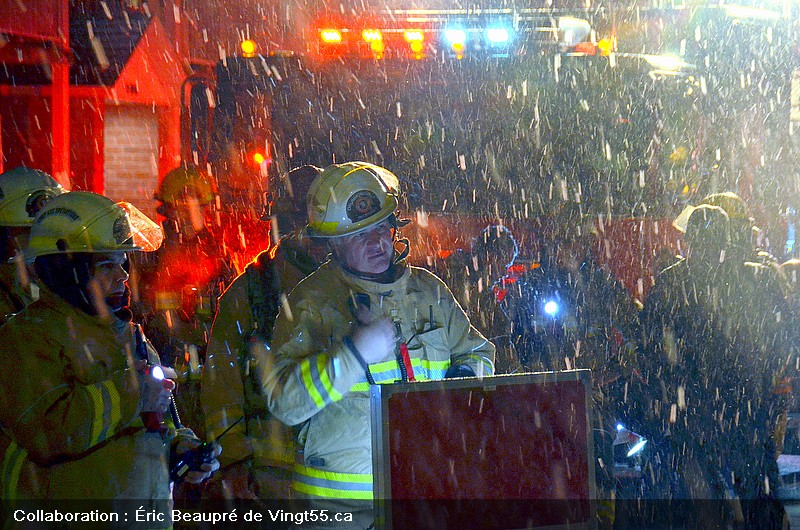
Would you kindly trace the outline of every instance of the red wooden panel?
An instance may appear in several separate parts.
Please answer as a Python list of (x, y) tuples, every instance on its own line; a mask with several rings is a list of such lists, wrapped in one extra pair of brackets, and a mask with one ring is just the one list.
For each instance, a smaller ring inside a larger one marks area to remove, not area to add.
[(391, 528), (434, 527), (465, 528), (478, 521), (481, 528), (535, 528), (588, 523), (592, 517), (590, 500), (594, 493), (593, 452), (589, 435), (586, 394), (588, 385), (584, 380), (561, 379), (553, 374), (497, 377), (503, 384), (491, 385), (491, 377), (467, 386), (465, 379), (451, 387), (448, 382), (421, 391), (412, 384), (410, 392), (394, 391), (385, 399), (384, 439), (388, 441), (388, 454), (383, 457), (389, 477), (376, 476), (376, 481), (389, 484)]

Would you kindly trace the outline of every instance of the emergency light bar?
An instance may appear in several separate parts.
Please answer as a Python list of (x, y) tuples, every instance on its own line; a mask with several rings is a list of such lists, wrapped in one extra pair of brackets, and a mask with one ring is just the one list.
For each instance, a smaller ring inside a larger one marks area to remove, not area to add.
[(557, 16), (553, 10), (533, 9), (514, 10), (510, 9), (455, 10), (392, 10), (362, 21), (325, 23), (319, 26), (317, 48), (320, 55), (335, 58), (415, 58), (448, 56), (460, 59), (467, 56), (478, 57), (505, 57), (519, 53), (531, 45), (566, 50), (590, 36), (591, 26), (588, 20), (573, 16)]

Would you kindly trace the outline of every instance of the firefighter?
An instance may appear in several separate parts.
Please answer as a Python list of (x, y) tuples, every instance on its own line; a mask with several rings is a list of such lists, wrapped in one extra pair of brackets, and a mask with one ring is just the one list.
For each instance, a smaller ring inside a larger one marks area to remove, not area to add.
[(479, 330), (490, 329), (492, 324), (484, 321), (491, 316), (489, 309), (493, 308), (493, 303), (485, 307), (489, 301), (484, 293), (489, 293), (497, 280), (507, 275), (509, 267), (513, 265), (519, 253), (519, 247), (510, 230), (502, 225), (489, 225), (471, 242), (469, 254), (461, 259), (465, 262), (459, 266), (453, 261), (456, 270), (450, 271), (451, 281), (450, 285), (457, 299), (466, 310), (472, 321)]
[(513, 373), (521, 369), (510, 333), (510, 325), (504, 312), (499, 309), (509, 291), (514, 289), (518, 274), (513, 267), (519, 253), (519, 247), (511, 231), (503, 225), (487, 225), (471, 243), (470, 252), (460, 256), (455, 253), (448, 257), (448, 265), (443, 278), (451, 289), (457, 300), (466, 311), (471, 322), (481, 333), (489, 338), (496, 348), (496, 361), (495, 366), (497, 373)]
[[(311, 246), (311, 241), (302, 231), (306, 222), (304, 207), (305, 196), (311, 182), (322, 169), (309, 165), (291, 170), (286, 177), (282, 195), (274, 200), (274, 216), (266, 215), (266, 220), (274, 220), (273, 228), (275, 243), (256, 258), (222, 295), (212, 329), (202, 379), (202, 401), (207, 432), (210, 438), (216, 438), (238, 419), (245, 415), (245, 422), (234, 426), (220, 442), (224, 446), (223, 469), (213, 482), (221, 484), (224, 480), (228, 490), (221, 493), (237, 498), (259, 497), (265, 499), (289, 498), (289, 490), (294, 454), (292, 431), (269, 414), (265, 397), (261, 391), (259, 368), (250, 349), (270, 342), (274, 321), (283, 297), (303, 278), (318, 268), (321, 259)], [(209, 491), (210, 496), (219, 496), (218, 491)]]
[(529, 371), (545, 371), (581, 368), (592, 370), (592, 405), (595, 445), (595, 478), (600, 502), (597, 509), (599, 527), (612, 526), (615, 516), (613, 496), (618, 489), (613, 474), (613, 437), (609, 436), (620, 418), (618, 402), (624, 399), (624, 390), (634, 373), (636, 342), (638, 335), (638, 307), (628, 291), (606, 270), (597, 263), (592, 253), (592, 244), (596, 231), (591, 219), (583, 210), (583, 204), (566, 201), (544, 225), (539, 244), (539, 265), (523, 273), (509, 291), (500, 307), (507, 314), (520, 363)]
[(31, 271), (25, 266), (22, 252), (27, 244), (30, 228), (37, 213), (49, 199), (66, 191), (49, 175), (41, 171), (24, 167), (18, 167), (0, 174), (0, 243), (0, 324), (4, 323), (11, 315), (20, 311), (38, 297), (38, 288), (32, 280)]
[[(16, 499), (127, 499), (165, 513), (171, 493), (167, 466), (172, 448), (179, 455), (201, 444), (189, 429), (176, 431), (160, 420), (168, 407), (173, 382), (164, 378), (157, 354), (126, 311), (127, 253), (154, 249), (140, 246), (148, 241), (138, 236), (148, 232), (134, 227), (152, 223), (136, 210), (129, 211), (107, 198), (88, 192), (74, 192), (56, 196), (42, 209), (32, 227), (25, 258), (34, 264), (40, 282), (41, 296), (0, 330), (1, 349), (0, 392), (4, 405), (0, 410), (4, 447), (3, 498), (9, 501)], [(219, 464), (212, 456), (204, 465), (186, 474), (188, 481), (202, 482)]]
[(647, 494), (656, 499), (725, 499), (729, 501), (695, 505), (700, 510), (670, 514), (677, 523), (707, 527), (725, 522), (745, 528), (781, 528), (783, 512), (774, 491), (779, 480), (774, 429), (788, 397), (779, 382), (789, 367), (795, 366), (795, 354), (788, 328), (793, 319), (780, 287), (764, 265), (728, 258), (734, 254), (729, 217), (722, 208), (704, 204), (694, 209), (686, 222), (687, 257), (660, 273), (645, 302), (642, 317), (644, 340), (641, 370), (645, 384), (630, 389), (628, 402), (640, 409), (633, 415), (644, 435), (652, 440), (653, 456), (646, 472)]
[(218, 237), (209, 228), (208, 218), (216, 196), (216, 188), (210, 176), (198, 169), (182, 166), (167, 172), (153, 196), (160, 202), (158, 212), (163, 215), (164, 243), (158, 251), (136, 262), (136, 268), (141, 271), (138, 288), (143, 324), (148, 335), (160, 354), (165, 365), (176, 368), (182, 389), (178, 397), (178, 403), (185, 423), (199, 433), (203, 428), (202, 411), (199, 401), (201, 369), (217, 297), (234, 276), (234, 270)]
[[(311, 185), (307, 198), (309, 235), (324, 242), (333, 257), (296, 286), (276, 319), (271, 351), (264, 351), (264, 362), (275, 368), (261, 372), (270, 411), (286, 424), (298, 427), (298, 451), (292, 488), (296, 494), (323, 508), (329, 501), (335, 510), (358, 512), (354, 526), (365, 528), (371, 524), (372, 474), (369, 386), (404, 380), (440, 379), (451, 376), (481, 376), (493, 373), (494, 346), (475, 330), (445, 284), (431, 273), (407, 264), (408, 242), (397, 238), (401, 222), (397, 217), (399, 181), (395, 175), (382, 167), (362, 162), (328, 165)], [(420, 411), (421, 419), (433, 411)]]
[[(729, 254), (728, 259), (758, 262), (777, 267), (774, 258), (765, 252), (758, 252), (755, 243), (756, 235), (761, 231), (755, 224), (755, 220), (749, 214), (746, 202), (737, 194), (732, 192), (721, 192), (706, 196), (699, 203), (719, 207), (727, 214), (730, 226), (730, 245), (728, 249)], [(688, 217), (695, 207), (689, 205), (678, 217), (673, 224), (679, 231), (686, 232), (685, 226)]]
[(580, 368), (592, 369), (594, 386), (603, 386), (621, 377), (623, 367), (631, 368), (631, 355), (638, 332), (638, 307), (628, 291), (606, 270), (599, 265), (594, 258), (591, 247), (596, 230), (579, 203), (564, 203), (544, 228), (540, 242), (540, 256), (538, 267), (532, 268), (519, 278), (517, 287), (508, 293), (508, 302), (504, 307), (513, 323), (518, 353), (524, 366), (535, 371)]

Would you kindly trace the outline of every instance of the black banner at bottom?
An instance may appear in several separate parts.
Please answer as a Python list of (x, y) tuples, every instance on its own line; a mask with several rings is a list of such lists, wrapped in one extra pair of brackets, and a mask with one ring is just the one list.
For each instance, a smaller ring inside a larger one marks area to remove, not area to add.
[(36, 529), (45, 528), (120, 528), (143, 529), (172, 528), (323, 529), (429, 529), (433, 530), (462, 529), (489, 530), (552, 528), (684, 529), (707, 528), (782, 528), (785, 512), (779, 502), (770, 500), (633, 500), (615, 501), (516, 500), (429, 500), (377, 501), (374, 505), (368, 501), (304, 500), (282, 501), (182, 501), (175, 503), (136, 500), (114, 501), (19, 501), (11, 504), (4, 500), (1, 515), (4, 528)]

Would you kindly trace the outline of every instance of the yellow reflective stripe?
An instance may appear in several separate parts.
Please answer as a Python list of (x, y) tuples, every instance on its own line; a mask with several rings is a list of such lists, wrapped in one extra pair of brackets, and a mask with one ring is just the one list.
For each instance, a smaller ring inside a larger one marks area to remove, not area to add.
[(337, 229), (340, 223), (337, 222), (318, 222), (311, 225), (312, 230), (317, 232), (323, 235), (335, 235)]
[(443, 379), (447, 370), (451, 363), (449, 359), (444, 361), (435, 361), (427, 359), (415, 358), (411, 358), (412, 368), (414, 368), (415, 376), (417, 380), (436, 380)]
[(118, 424), (120, 423), (122, 414), (120, 404), (120, 395), (114, 384), (107, 379), (103, 384), (108, 394), (110, 400), (111, 408), (106, 436), (104, 438), (114, 433)]
[(493, 375), (494, 371), (494, 366), (491, 361), (481, 356), (477, 356), (480, 360), (481, 364), (484, 366), (483, 374), (481, 375)]
[(386, 372), (392, 370), (398, 370), (398, 365), (396, 360), (389, 360), (391, 361), (386, 361), (369, 365), (370, 370), (373, 374), (382, 372)]
[(319, 374), (321, 384), (327, 393), (330, 399), (330, 402), (335, 402), (342, 399), (342, 395), (335, 389), (326, 369), (327, 363), (327, 357), (323, 356), (319, 356), (317, 362), (317, 367)]
[(325, 406), (325, 402), (320, 394), (317, 390), (312, 379), (311, 372), (311, 364), (309, 359), (305, 359), (301, 361), (300, 369), (301, 367), (301, 376), (307, 392), (315, 404), (317, 408), (321, 409)]
[(295, 463), (292, 488), (296, 491), (312, 496), (328, 498), (368, 500), (373, 499), (373, 479), (372, 474), (340, 473), (325, 471)]
[(104, 425), (103, 421), (104, 405), (100, 389), (94, 385), (86, 386), (87, 391), (93, 402), (93, 418), (91, 436), (90, 446), (94, 446), (100, 439)]
[(12, 500), (17, 498), (18, 488), (18, 484), (22, 466), (27, 456), (27, 450), (19, 447), (15, 441), (12, 441), (6, 451), (3, 462), (2, 485), (2, 498)]
[(357, 383), (351, 386), (350, 391), (351, 392), (369, 392), (369, 388), (370, 384), (368, 382), (364, 381), (364, 382)]
[(317, 408), (321, 408), (330, 403), (340, 400), (342, 396), (334, 387), (327, 370), (328, 357), (321, 355), (316, 357), (316, 362), (312, 364), (311, 359), (304, 359), (301, 363), (301, 372), (304, 385), (309, 395)]
[(397, 360), (391, 360), (370, 365), (370, 372), (375, 382), (380, 384), (393, 382), (401, 380), (401, 372)]

